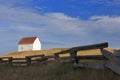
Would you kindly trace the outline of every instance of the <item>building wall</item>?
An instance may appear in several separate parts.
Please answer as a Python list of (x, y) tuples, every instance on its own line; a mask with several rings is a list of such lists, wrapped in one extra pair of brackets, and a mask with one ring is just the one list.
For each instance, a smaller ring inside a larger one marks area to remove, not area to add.
[(24, 51), (37, 50), (41, 50), (41, 41), (40, 43), (39, 38), (36, 38), (36, 39), (33, 44), (18, 44), (18, 51)]
[(37, 37), (35, 41), (33, 44), (33, 50), (41, 50), (41, 43)]
[(22, 44), (18, 45), (18, 51), (28, 51), (33, 50), (33, 44)]

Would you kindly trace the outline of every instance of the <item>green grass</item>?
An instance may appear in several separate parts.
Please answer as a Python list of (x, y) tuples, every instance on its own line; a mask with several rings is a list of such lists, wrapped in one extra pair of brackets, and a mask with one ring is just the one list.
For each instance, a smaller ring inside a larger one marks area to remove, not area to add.
[(118, 75), (107, 69), (103, 70), (90, 69), (82, 68), (76, 70), (72, 69), (72, 64), (67, 64), (69, 63), (65, 64), (61, 63), (62, 64), (54, 63), (49, 63), (45, 65), (42, 64), (34, 65), (33, 65), (29, 67), (19, 67), (21, 66), (17, 67), (13, 66), (14, 67), (6, 66), (0, 66), (0, 80), (120, 80), (120, 77)]

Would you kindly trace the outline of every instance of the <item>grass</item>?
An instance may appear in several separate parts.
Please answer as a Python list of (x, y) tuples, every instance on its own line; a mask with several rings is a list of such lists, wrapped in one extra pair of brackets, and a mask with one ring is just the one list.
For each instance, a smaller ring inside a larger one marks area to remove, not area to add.
[[(54, 49), (48, 50), (44, 50), (32, 51), (28, 51), (18, 52), (14, 52), (3, 55), (1, 56), (8, 57), (20, 58), (24, 58), (25, 56), (34, 55), (44, 54), (47, 55), (54, 55), (54, 53), (62, 51), (67, 49), (69, 48), (56, 48)], [(79, 51), (78, 50), (78, 54), (79, 56), (86, 55), (101, 55), (101, 53), (99, 49), (95, 49), (91, 50)], [(113, 53), (114, 49), (112, 48), (107, 48), (105, 49)], [(59, 56), (69, 56), (69, 52), (68, 54), (63, 54)]]
[(0, 66), (0, 80), (9, 80), (7, 79), (12, 80), (119, 80), (120, 78), (120, 76), (119, 76), (111, 71), (107, 69), (103, 70), (91, 69), (81, 68), (76, 70), (72, 69), (72, 64), (68, 63), (66, 64), (60, 63), (62, 64), (54, 63), (48, 63), (47, 65), (43, 64), (45, 65), (39, 65), (41, 64), (31, 66), (29, 67), (16, 67), (4, 66)]
[[(53, 63), (49, 63), (45, 65), (46, 64), (40, 64), (32, 65), (28, 67), (22, 66), (24, 67), (20, 66), (5, 66), (1, 65), (0, 68), (0, 80), (9, 80), (7, 79), (12, 80), (120, 80), (120, 76), (119, 76), (115, 73), (110, 70), (106, 69), (99, 70), (95, 69), (82, 68), (75, 70), (72, 68), (72, 64), (68, 63), (64, 64), (66, 63), (59, 63), (51, 62)], [(31, 51), (17, 52), (9, 53), (5, 55), (2, 56), (10, 56), (18, 58), (23, 57), (30, 55), (37, 55), (39, 54), (52, 55), (56, 52), (58, 52), (66, 49), (58, 49), (45, 50), (35, 51)], [(82, 56), (83, 55), (101, 55), (101, 54), (100, 50), (96, 49), (92, 50), (80, 51), (79, 50), (78, 55)], [(105, 48), (112, 53), (113, 53), (114, 49), (109, 48)], [(64, 55), (59, 55), (62, 56), (67, 56), (70, 54), (66, 54)]]

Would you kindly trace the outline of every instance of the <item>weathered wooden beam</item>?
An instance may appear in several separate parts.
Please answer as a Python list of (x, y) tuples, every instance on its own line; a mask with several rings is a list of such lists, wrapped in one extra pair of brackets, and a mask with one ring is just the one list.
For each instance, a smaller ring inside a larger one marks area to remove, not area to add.
[[(78, 59), (83, 60), (109, 60), (107, 58), (102, 55), (88, 55), (86, 56), (76, 56), (77, 59), (80, 60)], [(69, 60), (73, 58), (70, 56), (66, 56), (68, 57), (59, 57), (60, 60)]]
[(12, 62), (12, 64), (27, 64), (27, 62)]
[(104, 56), (110, 60), (111, 61), (107, 61), (105, 65), (106, 67), (110, 69), (114, 72), (119, 74), (120, 76), (120, 59), (118, 58), (110, 52), (104, 49), (101, 49), (101, 51), (103, 55)]
[(60, 60), (72, 60), (72, 57), (68, 56), (69, 57), (60, 57)]
[(49, 59), (50, 58), (55, 58), (55, 56), (44, 56), (44, 57)]
[(13, 60), (26, 60), (26, 58), (13, 58)]
[(108, 47), (108, 43), (107, 42), (103, 43), (102, 43), (89, 45), (81, 46), (71, 48), (76, 51), (88, 50), (93, 49), (97, 49), (104, 48)]
[(41, 55), (37, 55), (25, 56), (31, 58), (38, 57), (42, 57), (46, 55), (42, 54), (39, 54)]
[(78, 56), (75, 58), (82, 60), (87, 60), (85, 59), (90, 60), (109, 60), (107, 58), (102, 55), (89, 55), (85, 56)]
[(106, 67), (110, 69), (114, 72), (120, 75), (120, 65), (118, 64), (114, 64), (110, 62), (107, 62), (105, 66)]
[(4, 59), (8, 59), (12, 57), (0, 57), (0, 58)]
[(110, 52), (104, 49), (101, 49), (101, 51), (103, 55), (104, 56), (110, 60), (116, 62), (120, 64), (120, 59), (118, 58)]
[(54, 55), (61, 54), (70, 53), (72, 49), (67, 49), (69, 50), (65, 50), (60, 52), (54, 53)]
[(90, 45), (80, 46), (71, 48), (67, 50), (55, 53), (56, 54), (62, 54), (69, 53), (73, 51), (79, 51), (86, 50), (95, 49), (99, 49), (108, 47), (108, 43), (106, 42), (104, 43), (94, 44)]
[(41, 62), (46, 61), (49, 59), (47, 58), (42, 58), (40, 59), (36, 59), (37, 62)]

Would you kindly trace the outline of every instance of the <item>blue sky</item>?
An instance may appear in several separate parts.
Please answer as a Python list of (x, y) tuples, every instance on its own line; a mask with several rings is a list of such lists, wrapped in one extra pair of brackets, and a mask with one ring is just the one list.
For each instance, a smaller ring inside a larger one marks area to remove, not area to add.
[(120, 0), (0, 0), (0, 38), (1, 36), (0, 42), (1, 46), (0, 47), (0, 55), (4, 54), (17, 51), (17, 46), (18, 42), (22, 37), (37, 36), (40, 38), (42, 45), (42, 49), (49, 49), (54, 48), (69, 47), (92, 44), (97, 43), (105, 42), (109, 42), (109, 47), (118, 48), (120, 47), (119, 40), (120, 42)]

